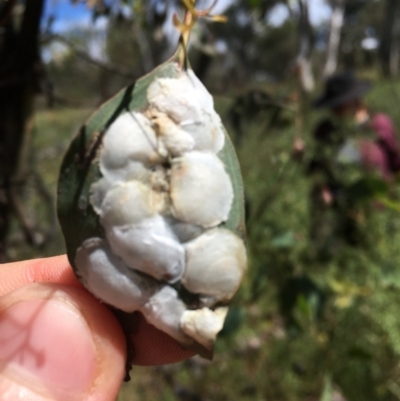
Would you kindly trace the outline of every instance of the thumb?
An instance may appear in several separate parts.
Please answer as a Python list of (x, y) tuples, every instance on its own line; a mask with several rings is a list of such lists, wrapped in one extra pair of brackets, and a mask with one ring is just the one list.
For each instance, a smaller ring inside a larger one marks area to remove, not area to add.
[(12, 401), (65, 401), (110, 401), (116, 399), (124, 375), (125, 343), (124, 335), (112, 313), (81, 288), (60, 284), (29, 284), (0, 297), (0, 387), (1, 401)]

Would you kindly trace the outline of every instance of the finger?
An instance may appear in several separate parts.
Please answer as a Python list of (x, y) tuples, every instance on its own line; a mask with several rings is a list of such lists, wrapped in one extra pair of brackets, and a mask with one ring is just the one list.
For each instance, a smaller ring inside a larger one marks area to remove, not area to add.
[(1, 296), (17, 289), (27, 284), (38, 282), (50, 282), (76, 286), (81, 286), (74, 274), (65, 254), (60, 256), (24, 261), (5, 264), (0, 264), (0, 296)]
[(119, 325), (111, 312), (97, 301), (82, 288), (57, 284), (31, 284), (9, 293), (0, 298), (0, 393), (4, 401), (17, 401), (28, 400), (33, 401), (66, 400), (108, 401), (116, 399), (124, 374), (125, 340)]
[[(81, 285), (75, 276), (65, 254), (60, 256), (6, 264), (0, 266), (0, 296), (30, 283), (41, 282), (53, 282), (81, 287)], [(131, 336), (135, 355), (133, 360), (133, 364), (138, 365), (149, 366), (174, 363), (184, 360), (194, 355), (195, 353), (184, 348), (166, 334), (147, 323), (141, 314), (137, 324), (137, 328)], [(100, 305), (105, 308), (104, 304)]]

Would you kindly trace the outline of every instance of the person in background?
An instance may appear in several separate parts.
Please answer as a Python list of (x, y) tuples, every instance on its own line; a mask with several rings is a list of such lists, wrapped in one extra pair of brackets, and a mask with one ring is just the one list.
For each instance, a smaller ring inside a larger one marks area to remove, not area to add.
[(357, 80), (351, 72), (343, 72), (331, 76), (326, 82), (324, 92), (312, 105), (316, 108), (329, 110), (329, 115), (318, 124), (313, 133), (314, 147), (307, 170), (313, 181), (310, 198), (311, 216), (310, 236), (317, 244), (317, 252), (327, 258), (342, 241), (351, 246), (360, 246), (363, 242), (363, 235), (358, 226), (357, 220), (360, 216), (357, 209), (354, 198), (355, 184), (367, 176), (381, 179), (388, 184), (394, 181), (397, 174), (400, 170), (400, 153), (392, 120), (386, 115), (381, 113), (373, 114), (369, 112), (362, 99), (371, 86), (370, 82)]

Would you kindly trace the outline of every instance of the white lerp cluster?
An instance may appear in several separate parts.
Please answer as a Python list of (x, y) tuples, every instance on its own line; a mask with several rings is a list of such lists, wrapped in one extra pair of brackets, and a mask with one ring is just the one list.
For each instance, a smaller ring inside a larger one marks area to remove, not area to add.
[[(83, 243), (75, 255), (78, 273), (86, 287), (101, 300), (127, 312), (140, 310), (150, 323), (167, 333), (187, 347), (195, 341), (208, 349), (212, 347), (217, 333), (221, 330), (227, 310), (226, 305), (238, 288), (246, 267), (246, 251), (242, 240), (232, 232), (218, 226), (228, 219), (234, 196), (230, 178), (217, 155), (224, 145), (224, 133), (220, 119), (213, 107), (213, 99), (191, 70), (180, 74), (178, 78), (158, 78), (147, 89), (148, 107), (142, 112), (127, 112), (119, 116), (106, 132), (99, 162), (102, 178), (91, 186), (91, 203), (98, 214), (105, 233), (105, 238), (90, 238)], [(181, 286), (196, 296), (195, 304), (188, 305), (179, 297), (178, 290)]]

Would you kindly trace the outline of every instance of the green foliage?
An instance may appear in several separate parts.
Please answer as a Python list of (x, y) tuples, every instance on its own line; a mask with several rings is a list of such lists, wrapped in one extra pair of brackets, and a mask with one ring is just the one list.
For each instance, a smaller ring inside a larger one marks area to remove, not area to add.
[[(255, 67), (269, 72), (274, 77), (280, 79), (286, 76), (296, 53), (296, 48), (297, 44), (296, 39), (296, 27), (292, 20), (288, 20), (279, 27), (267, 29), (264, 35), (258, 38), (256, 42), (257, 45), (260, 50), (257, 54), (257, 60), (255, 60)], [(268, 49), (268, 51), (263, 51), (263, 49)], [(286, 66), (283, 69), (282, 66)]]

